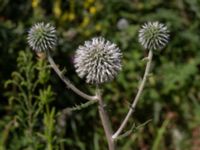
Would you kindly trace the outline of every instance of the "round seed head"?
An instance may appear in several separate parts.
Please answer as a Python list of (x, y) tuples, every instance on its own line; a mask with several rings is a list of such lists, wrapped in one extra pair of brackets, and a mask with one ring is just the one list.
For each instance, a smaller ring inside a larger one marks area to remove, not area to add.
[(38, 23), (32, 26), (28, 32), (28, 38), (27, 36), (28, 43), (31, 48), (37, 52), (43, 52), (47, 50), (51, 50), (51, 49), (55, 48), (57, 41), (57, 39), (55, 27), (52, 26), (48, 23), (46, 24), (42, 22), (40, 23)]
[(98, 37), (96, 38), (92, 38), (92, 40), (88, 41), (87, 40), (83, 46), (79, 46), (77, 50), (76, 51), (74, 62), (77, 74), (82, 78), (85, 78), (87, 83), (95, 84), (99, 84), (107, 82), (113, 80), (114, 78), (118, 73), (121, 69), (121, 59), (122, 55), (120, 50), (117, 46), (117, 45), (106, 40), (102, 37)]
[(165, 25), (161, 23), (157, 22), (148, 22), (143, 25), (139, 31), (139, 41), (142, 46), (146, 49), (153, 50), (160, 50), (164, 48), (168, 42), (169, 38), (169, 31)]

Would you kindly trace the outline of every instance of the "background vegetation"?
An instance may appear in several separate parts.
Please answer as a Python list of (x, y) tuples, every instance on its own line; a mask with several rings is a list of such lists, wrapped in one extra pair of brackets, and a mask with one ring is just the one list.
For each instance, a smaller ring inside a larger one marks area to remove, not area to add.
[[(78, 0), (27, 0), (0, 0), (0, 92), (0, 150), (32, 150), (55, 149), (62, 150), (66, 149), (75, 150), (107, 150), (107, 145), (102, 127), (98, 117), (96, 105), (89, 106), (83, 110), (71, 112), (66, 108), (86, 102), (66, 88), (57, 76), (51, 71), (44, 58), (39, 57), (29, 49), (26, 40), (27, 32), (31, 25), (39, 21), (50, 22), (57, 27), (59, 40), (57, 50), (52, 52), (57, 63), (63, 68), (67, 69), (66, 75), (80, 88), (88, 92), (92, 92), (92, 86), (86, 85), (84, 81), (78, 78), (73, 68), (73, 55), (78, 45), (94, 36), (103, 36), (119, 45), (123, 53), (123, 70), (115, 81), (104, 85), (104, 97), (107, 104), (107, 110), (112, 119), (114, 131), (116, 130), (129, 108), (131, 100), (137, 91), (137, 86), (143, 73), (145, 64), (141, 60), (147, 54), (138, 43), (137, 36), (140, 25), (147, 21), (153, 21), (157, 20), (167, 25), (172, 33), (169, 44), (162, 52), (155, 55), (152, 70), (152, 75), (149, 79), (142, 97), (131, 120), (127, 130), (133, 127), (133, 133), (124, 139), (119, 140), (118, 145), (120, 150), (130, 150), (134, 149), (143, 150), (199, 150), (200, 144), (200, 69), (200, 0), (171, 0), (167, 1), (159, 0)], [(151, 121), (143, 125), (147, 120)]]

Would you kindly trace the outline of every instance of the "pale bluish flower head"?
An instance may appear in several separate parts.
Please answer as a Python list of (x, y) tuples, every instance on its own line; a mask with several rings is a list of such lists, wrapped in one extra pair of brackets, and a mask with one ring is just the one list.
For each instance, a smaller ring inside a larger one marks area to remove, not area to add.
[(160, 50), (164, 48), (168, 42), (169, 40), (169, 32), (168, 28), (164, 24), (157, 22), (148, 22), (144, 24), (139, 31), (139, 41), (142, 46), (146, 49), (151, 50)]
[(121, 18), (117, 23), (117, 27), (119, 30), (123, 30), (129, 27), (129, 23), (127, 19), (123, 18)]
[(41, 23), (37, 23), (31, 27), (29, 31), (28, 32), (28, 36), (27, 38), (29, 46), (35, 51), (38, 52), (45, 52), (43, 51), (54, 49), (57, 43), (57, 39), (55, 27), (48, 23), (46, 24), (42, 22)]
[(106, 40), (102, 37), (96, 37), (89, 40), (91, 41), (86, 41), (84, 45), (83, 46), (79, 46), (77, 50), (76, 51), (74, 62), (77, 74), (82, 78), (85, 78), (87, 83), (94, 84), (99, 84), (107, 82), (113, 80), (122, 68), (121, 64), (121, 60), (122, 56), (121, 52), (117, 45)]

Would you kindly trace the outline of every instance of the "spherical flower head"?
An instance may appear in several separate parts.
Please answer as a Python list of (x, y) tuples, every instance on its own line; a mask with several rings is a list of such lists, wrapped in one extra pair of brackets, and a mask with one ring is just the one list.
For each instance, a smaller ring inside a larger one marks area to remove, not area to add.
[(47, 50), (51, 50), (51, 49), (55, 48), (57, 41), (57, 39), (55, 27), (48, 23), (46, 24), (42, 22), (40, 23), (38, 23), (32, 26), (28, 32), (28, 38), (27, 36), (28, 43), (31, 48), (37, 52), (43, 52)]
[(121, 59), (122, 55), (120, 50), (117, 46), (117, 45), (106, 40), (102, 37), (96, 37), (89, 41), (86, 41), (84, 45), (83, 46), (79, 46), (77, 50), (76, 51), (74, 62), (77, 74), (82, 78), (85, 78), (87, 83), (94, 84), (98, 85), (99, 84), (107, 82), (113, 80), (121, 69)]
[(142, 46), (146, 49), (153, 50), (160, 50), (164, 48), (168, 42), (169, 38), (169, 31), (165, 25), (161, 23), (157, 22), (148, 22), (143, 25), (139, 31), (139, 41)]

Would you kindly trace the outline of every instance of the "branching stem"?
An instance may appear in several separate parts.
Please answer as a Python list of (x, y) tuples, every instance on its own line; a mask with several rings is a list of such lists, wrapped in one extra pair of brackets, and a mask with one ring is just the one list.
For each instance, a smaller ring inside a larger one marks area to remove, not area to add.
[(134, 100), (133, 101), (131, 106), (125, 118), (120, 126), (117, 131), (113, 134), (112, 138), (113, 140), (117, 139), (117, 138), (121, 133), (127, 124), (129, 119), (134, 111), (137, 104), (144, 88), (147, 78), (149, 74), (152, 60), (153, 56), (153, 54), (152, 50), (150, 50), (148, 56), (148, 60), (145, 71), (142, 81), (139, 86), (138, 91)]
[(63, 75), (62, 70), (61, 72), (55, 63), (49, 52), (47, 52), (47, 57), (50, 64), (53, 69), (60, 78), (67, 86), (69, 88), (73, 91), (78, 95), (82, 97), (87, 100), (93, 100), (97, 101), (97, 97), (96, 96), (92, 96), (88, 95), (85, 93), (81, 91), (70, 82), (69, 79), (68, 79)]
[(107, 113), (105, 109), (103, 108), (105, 108), (105, 104), (103, 102), (101, 92), (97, 87), (96, 92), (97, 97), (98, 95), (98, 103), (99, 101), (98, 109), (100, 117), (106, 136), (108, 142), (109, 150), (116, 150), (115, 142), (112, 138), (113, 131), (112, 130), (109, 118)]

